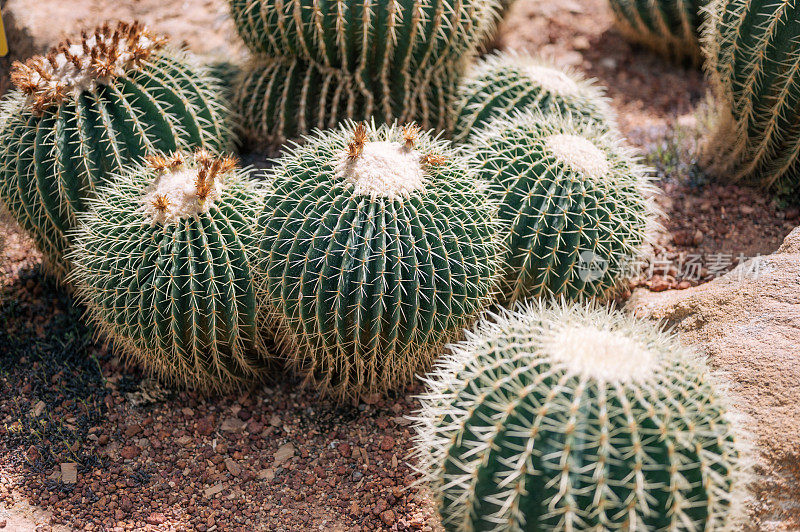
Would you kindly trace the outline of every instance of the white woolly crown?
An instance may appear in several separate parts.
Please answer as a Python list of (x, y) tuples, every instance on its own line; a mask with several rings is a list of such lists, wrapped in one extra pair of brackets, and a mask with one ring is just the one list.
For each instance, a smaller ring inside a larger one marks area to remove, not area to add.
[(385, 197), (390, 199), (407, 198), (414, 192), (423, 188), (427, 180), (420, 153), (398, 142), (377, 141), (365, 143), (360, 156), (353, 158), (343, 154), (338, 169), (341, 177), (353, 185), (354, 194), (374, 197)]
[(86, 91), (94, 91), (100, 85), (106, 85), (129, 70), (137, 68), (154, 52), (164, 46), (166, 39), (152, 34), (143, 26), (137, 22), (131, 24), (120, 22), (113, 26), (106, 24), (90, 32), (83, 32), (79, 42), (73, 44), (68, 38), (45, 55), (35, 56), (23, 63), (15, 62), (11, 74), (12, 81), (20, 90), (32, 99), (34, 112), (40, 113), (49, 106), (61, 103), (68, 95), (77, 96)]
[(547, 148), (559, 161), (571, 168), (582, 173), (591, 178), (601, 179), (608, 173), (610, 165), (606, 154), (589, 140), (580, 136), (569, 134), (557, 134), (546, 137), (544, 141)]
[(236, 167), (235, 159), (227, 157), (215, 158), (203, 150), (199, 150), (192, 158), (179, 153), (166, 157), (156, 156), (148, 158), (148, 165), (160, 174), (142, 196), (143, 211), (150, 216), (153, 223), (170, 223), (209, 211), (220, 197), (225, 175)]

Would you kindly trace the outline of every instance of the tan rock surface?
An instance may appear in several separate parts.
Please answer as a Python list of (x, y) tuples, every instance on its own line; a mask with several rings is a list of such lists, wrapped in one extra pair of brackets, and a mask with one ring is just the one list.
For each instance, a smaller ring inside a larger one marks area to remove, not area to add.
[(757, 501), (753, 513), (753, 526), (760, 530), (800, 530), (800, 380), (800, 228), (796, 228), (774, 254), (750, 260), (728, 274), (711, 282), (688, 290), (654, 293), (641, 289), (636, 291), (626, 307), (635, 314), (662, 320), (680, 332), (683, 339), (700, 347), (710, 358), (712, 365), (727, 373), (735, 383), (734, 391), (740, 396), (743, 410), (752, 417), (761, 457), (760, 472), (765, 475), (756, 484)]

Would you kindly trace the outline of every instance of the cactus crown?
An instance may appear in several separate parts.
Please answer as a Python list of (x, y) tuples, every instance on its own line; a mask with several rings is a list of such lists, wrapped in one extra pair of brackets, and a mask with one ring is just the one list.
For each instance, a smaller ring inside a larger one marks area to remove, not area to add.
[(454, 128), (454, 140), (458, 142), (470, 139), (476, 132), (485, 127), (496, 117), (507, 117), (515, 112), (538, 111), (545, 115), (558, 114), (571, 117), (575, 122), (596, 124), (602, 129), (606, 129), (615, 121), (602, 89), (576, 72), (561, 70), (541, 59), (527, 54), (514, 52), (501, 52), (487, 57), (476, 64), (461, 82), (456, 103), (456, 122)]
[(601, 179), (609, 172), (610, 163), (605, 153), (589, 140), (581, 136), (570, 134), (554, 134), (544, 138), (544, 143), (551, 154), (563, 164), (594, 179)]
[(12, 67), (11, 80), (23, 93), (29, 96), (34, 113), (41, 115), (49, 106), (57, 105), (71, 95), (75, 97), (86, 91), (94, 91), (98, 85), (107, 85), (116, 78), (133, 69), (138, 69), (151, 54), (164, 46), (167, 41), (165, 37), (152, 34), (140, 23), (118, 22), (114, 25), (107, 23), (90, 32), (82, 31), (80, 41), (75, 43), (68, 39), (53, 48), (45, 55), (39, 55), (28, 59), (25, 63), (15, 62)]
[(237, 167), (236, 158), (228, 156), (214, 157), (207, 150), (201, 149), (190, 155), (179, 152), (169, 156), (156, 155), (146, 157), (147, 166), (158, 174), (155, 180), (145, 193), (143, 199), (144, 211), (151, 216), (153, 222), (168, 223), (208, 211), (219, 198), (224, 177)]
[(751, 450), (748, 436), (743, 432), (741, 416), (731, 408), (723, 385), (709, 370), (704, 360), (655, 325), (606, 308), (539, 301), (492, 317), (455, 347), (429, 378), (417, 424), (417, 448), (420, 468), (436, 489), (446, 530), (728, 530), (744, 515), (742, 500), (747, 496)]
[(351, 184), (355, 194), (368, 196), (372, 198), (383, 197), (390, 199), (409, 198), (412, 193), (423, 188), (427, 179), (426, 166), (434, 166), (443, 162), (441, 155), (434, 153), (423, 154), (414, 148), (420, 129), (414, 124), (404, 126), (402, 130), (403, 142), (396, 140), (369, 140), (366, 125), (360, 122), (355, 128), (352, 139), (347, 145), (347, 149), (342, 153), (337, 168), (338, 176)]

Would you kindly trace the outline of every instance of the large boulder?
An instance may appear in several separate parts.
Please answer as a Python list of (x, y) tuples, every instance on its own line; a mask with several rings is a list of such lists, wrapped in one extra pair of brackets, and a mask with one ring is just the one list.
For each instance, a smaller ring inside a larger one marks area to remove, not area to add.
[(741, 408), (751, 417), (761, 458), (757, 472), (762, 474), (755, 485), (757, 499), (752, 512), (754, 528), (758, 530), (800, 530), (800, 227), (792, 231), (774, 254), (751, 259), (724, 276), (706, 284), (686, 290), (655, 293), (642, 289), (636, 290), (626, 307), (636, 315), (661, 320), (678, 331), (686, 342), (696, 345), (709, 356), (712, 365), (728, 375), (736, 385), (732, 389), (740, 398)]

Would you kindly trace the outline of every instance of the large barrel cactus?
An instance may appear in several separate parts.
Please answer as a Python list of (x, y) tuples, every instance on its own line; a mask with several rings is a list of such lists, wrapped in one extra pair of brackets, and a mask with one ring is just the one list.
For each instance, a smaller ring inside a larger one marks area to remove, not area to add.
[(701, 61), (700, 44), (700, 29), (704, 13), (704, 7), (709, 0), (609, 0), (618, 30), (629, 40), (643, 45), (667, 57), (675, 59), (690, 59), (697, 62)]
[(212, 156), (205, 150), (192, 155), (149, 156), (147, 162), (114, 175), (112, 182), (99, 188), (97, 197), (88, 201), (90, 209), (79, 216), (79, 227), (71, 234), (74, 244), (69, 256), (75, 266), (69, 277), (88, 309), (88, 315), (110, 339), (137, 363), (167, 381), (203, 391), (231, 388), (256, 376), (264, 365), (255, 352), (260, 347), (256, 321), (256, 303), (250, 252), (254, 245), (252, 231), (263, 194), (235, 166), (233, 159)]
[(325, 67), (341, 69), (352, 74), (359, 83), (368, 84), (375, 80), (382, 84), (384, 98), (397, 97), (392, 84), (398, 81), (408, 92), (418, 80), (421, 72), (447, 64), (475, 50), (495, 24), (499, 7), (496, 0), (460, 0), (453, 2), (426, 2), (419, 0), (386, 1), (382, 0), (319, 2), (312, 0), (230, 0), (231, 11), (237, 30), (249, 48), (270, 57), (297, 58)]
[(214, 150), (225, 149), (230, 141), (224, 107), (218, 96), (216, 82), (185, 53), (172, 51), (165, 47), (165, 39), (149, 32), (139, 24), (117, 23), (100, 27), (74, 41), (66, 40), (46, 55), (33, 57), (24, 64), (14, 63), (10, 77), (17, 88), (0, 104), (0, 200), (22, 227), (31, 234), (55, 273), (60, 277), (69, 269), (62, 257), (68, 246), (66, 232), (74, 226), (76, 214), (85, 209), (86, 201), (110, 174), (154, 151), (168, 151), (189, 147), (204, 147)]
[(469, 164), (444, 142), (414, 128), (347, 123), (336, 130), (317, 133), (284, 155), (272, 172), (272, 186), (259, 220), (263, 298), (272, 322), (279, 324), (278, 333), (291, 348), (285, 350), (291, 364), (326, 393), (341, 398), (384, 392), (408, 383), (431, 362), (439, 346), (472, 320), (491, 296), (496, 261), (494, 205)]
[(704, 148), (704, 163), (712, 173), (726, 179), (773, 188), (779, 192), (796, 194), (800, 187), (800, 167), (797, 162), (800, 151), (800, 74), (797, 67), (800, 62), (800, 6), (793, 2), (774, 2), (763, 0), (715, 0), (708, 6), (709, 17), (704, 46), (707, 58), (707, 68), (714, 92), (715, 130)]
[[(297, 138), (316, 129), (332, 128), (345, 119), (363, 120), (372, 117), (381, 122), (399, 121), (404, 122), (415, 121), (424, 128), (446, 129), (451, 126), (451, 107), (457, 86), (460, 66), (449, 65), (423, 75), (410, 87), (396, 86), (388, 93), (382, 95), (379, 88), (358, 81), (357, 77), (341, 69), (320, 66), (297, 59), (259, 57), (253, 60), (244, 70), (235, 84), (234, 105), (241, 118), (245, 136), (254, 141), (278, 144), (289, 138)], [(393, 84), (399, 80), (393, 79), (389, 82)]]
[(597, 124), (601, 127), (607, 127), (614, 122), (613, 114), (606, 102), (603, 90), (576, 73), (564, 71), (540, 59), (520, 53), (502, 52), (483, 58), (461, 80), (455, 100), (455, 111), (454, 140), (458, 142), (466, 140), (496, 117), (507, 117), (516, 111), (537, 110), (545, 114), (559, 113), (570, 116), (576, 122)]
[(507, 311), (482, 324), (467, 340), (454, 346), (453, 351), (426, 380), (429, 385), (418, 420), (417, 448), (420, 467), (432, 483), (446, 531), (498, 530), (609, 531), (732, 530), (744, 515), (750, 451), (740, 418), (728, 403), (724, 386), (712, 375), (703, 359), (651, 324), (606, 309), (558, 304), (551, 308), (535, 304), (511, 313)]
[(591, 126), (577, 124), (557, 114), (545, 117), (540, 113), (527, 112), (496, 120), (472, 138), (464, 149), (475, 155), (480, 167), (480, 174), (500, 202), (499, 219), (503, 225), (502, 234), (505, 244), (500, 294), (509, 302), (531, 296), (563, 295), (570, 298), (606, 296), (627, 278), (638, 273), (639, 260), (647, 250), (650, 232), (656, 222), (649, 175), (614, 134), (601, 132)]

